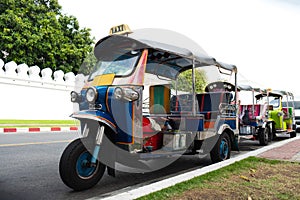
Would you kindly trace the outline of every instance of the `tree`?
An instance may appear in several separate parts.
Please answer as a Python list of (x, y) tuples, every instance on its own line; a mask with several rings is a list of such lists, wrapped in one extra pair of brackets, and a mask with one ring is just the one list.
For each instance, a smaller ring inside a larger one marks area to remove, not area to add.
[(1, 0), (0, 5), (0, 58), (4, 58), (6, 53), (9, 55), (4, 59), (7, 61), (14, 61), (18, 63), (25, 63), (29, 65), (37, 65), (42, 68), (50, 67), (51, 69), (56, 70), (61, 69), (66, 72), (72, 71), (76, 74), (84, 58), (92, 49), (93, 40), (90, 34), (90, 29), (86, 28), (81, 29), (77, 20), (74, 16), (68, 16), (61, 13), (61, 6), (59, 5), (57, 0)]
[(91, 52), (87, 54), (87, 55), (83, 61), (81, 67), (79, 68), (78, 73), (86, 75), (89, 75), (92, 71), (93, 69), (94, 71), (94, 68), (97, 62), (97, 58), (95, 56), (93, 51), (91, 51)]
[[(185, 91), (187, 92), (191, 92), (192, 90), (192, 70), (187, 70), (180, 74), (177, 78), (177, 90)], [(204, 91), (206, 85), (206, 81), (205, 72), (202, 70), (195, 69), (195, 87), (196, 93), (200, 93)], [(174, 88), (175, 90), (175, 82), (172, 84)]]

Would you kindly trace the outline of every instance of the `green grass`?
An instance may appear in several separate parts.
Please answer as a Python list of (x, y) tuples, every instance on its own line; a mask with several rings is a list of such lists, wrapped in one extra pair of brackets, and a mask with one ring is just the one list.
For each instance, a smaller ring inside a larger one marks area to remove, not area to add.
[(41, 127), (52, 126), (72, 126), (77, 125), (78, 122), (75, 120), (23, 120), (5, 119), (0, 119), (0, 126), (1, 128), (10, 127), (28, 127), (37, 126)]
[[(246, 159), (232, 164), (223, 168), (175, 185), (137, 199), (144, 200), (149, 199), (153, 200), (176, 199), (238, 199), (236, 198), (245, 199), (250, 196), (254, 199), (296, 199), (300, 198), (300, 176), (298, 171), (300, 170), (300, 163), (295, 163), (283, 161), (271, 160), (254, 157), (250, 157)], [(285, 184), (281, 186), (279, 182), (285, 182)], [(293, 168), (297, 171), (288, 171)]]

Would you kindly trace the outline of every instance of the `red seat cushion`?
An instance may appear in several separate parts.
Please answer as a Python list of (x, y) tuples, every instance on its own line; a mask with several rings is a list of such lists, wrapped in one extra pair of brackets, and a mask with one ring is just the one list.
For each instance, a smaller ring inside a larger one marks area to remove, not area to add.
[(143, 117), (143, 123), (142, 121), (143, 127), (143, 132), (149, 132), (147, 133), (151, 132), (155, 132), (154, 131), (151, 127), (151, 125), (150, 121), (147, 117)]

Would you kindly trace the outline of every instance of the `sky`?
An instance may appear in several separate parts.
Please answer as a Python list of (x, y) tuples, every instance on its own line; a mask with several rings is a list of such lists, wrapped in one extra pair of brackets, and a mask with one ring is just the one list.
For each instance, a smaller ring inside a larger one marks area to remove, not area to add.
[(244, 83), (249, 82), (262, 87), (276, 89), (292, 91), (295, 95), (300, 97), (300, 89), (297, 88), (300, 84), (300, 74), (299, 70), (300, 62), (300, 0), (246, 0), (242, 1), (238, 0), (192, 0), (188, 1), (176, 0), (153, 0), (149, 1), (127, 0), (111, 0), (107, 1), (93, 0), (87, 0), (83, 1), (75, 0), (58, 0), (65, 14), (75, 16), (78, 20), (81, 27), (86, 27), (91, 29), (91, 33), (96, 41), (108, 35), (109, 29), (113, 26), (123, 24), (128, 24), (132, 30), (147, 28), (157, 28), (168, 29), (182, 34), (193, 40), (199, 45), (211, 56), (220, 61), (236, 65), (238, 69), (239, 81)]

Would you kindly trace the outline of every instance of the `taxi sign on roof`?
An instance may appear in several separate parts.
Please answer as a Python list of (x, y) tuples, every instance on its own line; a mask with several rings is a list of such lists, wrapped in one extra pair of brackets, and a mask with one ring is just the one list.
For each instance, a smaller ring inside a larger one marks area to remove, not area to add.
[(132, 33), (132, 32), (127, 24), (120, 24), (122, 25), (115, 26), (111, 28), (109, 33), (110, 35), (115, 34), (123, 35)]

